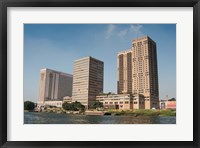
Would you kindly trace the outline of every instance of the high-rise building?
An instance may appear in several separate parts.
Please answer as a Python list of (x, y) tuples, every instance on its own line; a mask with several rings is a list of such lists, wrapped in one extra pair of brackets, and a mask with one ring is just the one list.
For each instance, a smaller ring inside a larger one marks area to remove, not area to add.
[(74, 64), (74, 72), (73, 83), (72, 100), (73, 102), (76, 101), (80, 102), (88, 108), (92, 102), (96, 100), (96, 96), (100, 94), (99, 93), (103, 92), (103, 78), (104, 64), (103, 62), (92, 57), (86, 57), (75, 61)]
[(144, 96), (145, 102), (145, 109), (158, 108), (159, 108), (159, 96), (158, 79), (157, 58), (156, 44), (150, 37), (146, 36), (143, 37), (138, 39), (133, 40), (132, 43), (132, 48), (128, 50), (124, 51), (118, 53), (118, 92), (119, 94), (124, 93), (130, 93), (134, 95), (135, 95), (139, 94)]
[(73, 76), (70, 74), (64, 73), (49, 69), (41, 69), (40, 72), (39, 89), (39, 95), (38, 102), (39, 104), (43, 104), (46, 101), (57, 100), (61, 100), (66, 96), (72, 96), (72, 88)]
[(130, 48), (129, 50), (123, 51), (118, 53), (118, 59), (117, 63), (118, 69), (118, 94), (131, 94), (132, 92), (132, 51)]

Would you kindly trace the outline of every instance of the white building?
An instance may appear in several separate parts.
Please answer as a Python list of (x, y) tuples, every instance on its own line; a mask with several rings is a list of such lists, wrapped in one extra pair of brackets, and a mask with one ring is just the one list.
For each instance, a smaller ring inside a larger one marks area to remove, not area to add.
[(39, 89), (39, 93), (38, 104), (43, 104), (47, 101), (63, 100), (63, 97), (68, 96), (72, 96), (72, 90), (73, 76), (70, 74), (59, 72), (54, 70), (46, 69), (41, 69), (40, 72)]
[(72, 97), (68, 96), (66, 96), (63, 98), (63, 102), (72, 103)]
[(47, 106), (45, 107), (49, 106), (56, 107), (60, 107), (61, 109), (63, 102), (63, 100), (53, 100), (49, 101), (45, 101), (44, 103), (44, 106)]

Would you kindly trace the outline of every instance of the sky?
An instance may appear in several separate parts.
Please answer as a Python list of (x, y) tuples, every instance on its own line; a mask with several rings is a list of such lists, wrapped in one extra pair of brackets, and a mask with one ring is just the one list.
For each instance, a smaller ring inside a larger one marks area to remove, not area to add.
[(75, 60), (88, 56), (91, 56), (104, 62), (104, 92), (112, 92), (117, 93), (117, 52), (130, 49), (132, 40), (143, 36), (147, 35), (156, 42), (157, 46), (158, 73), (159, 85), (159, 95), (160, 99), (165, 99), (167, 94), (171, 98), (176, 97), (176, 24), (25, 24), (24, 27), (24, 96), (24, 100), (29, 100), (35, 102), (38, 100), (39, 83), (40, 69), (47, 68), (67, 73), (73, 74), (73, 64)]

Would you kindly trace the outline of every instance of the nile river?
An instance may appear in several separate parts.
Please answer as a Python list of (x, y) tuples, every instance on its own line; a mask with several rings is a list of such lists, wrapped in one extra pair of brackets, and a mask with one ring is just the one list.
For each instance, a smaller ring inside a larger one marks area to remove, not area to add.
[(176, 124), (176, 117), (166, 116), (147, 117), (141, 116), (136, 117), (130, 116), (94, 116), (96, 115), (91, 116), (81, 115), (61, 114), (52, 113), (34, 112), (24, 112), (24, 124)]

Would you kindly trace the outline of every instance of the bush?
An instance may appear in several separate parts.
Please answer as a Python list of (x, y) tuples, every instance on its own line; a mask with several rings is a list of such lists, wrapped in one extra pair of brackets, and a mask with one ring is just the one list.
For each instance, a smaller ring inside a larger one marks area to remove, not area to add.
[(69, 103), (65, 102), (62, 104), (62, 108), (66, 110), (73, 111), (84, 111), (85, 110), (85, 106), (81, 104), (81, 103), (76, 101), (76, 102)]
[(35, 104), (33, 102), (29, 101), (25, 101), (24, 104), (24, 110), (33, 110), (35, 108)]
[(102, 108), (103, 107), (103, 103), (98, 101), (96, 101), (92, 103), (91, 104), (89, 108), (91, 109)]
[(167, 101), (176, 101), (176, 99), (174, 98), (172, 98)]
[(69, 103), (65, 102), (62, 104), (62, 108), (66, 110), (71, 110), (71, 107)]

